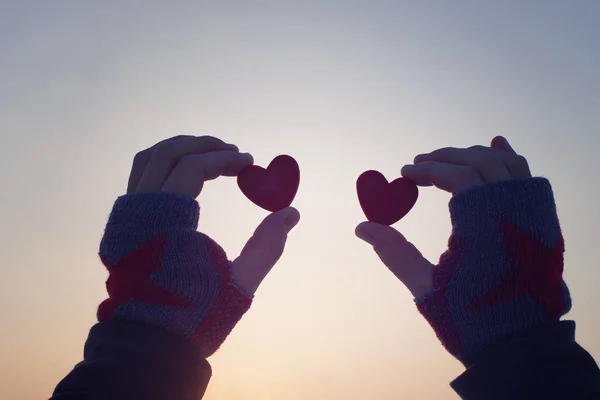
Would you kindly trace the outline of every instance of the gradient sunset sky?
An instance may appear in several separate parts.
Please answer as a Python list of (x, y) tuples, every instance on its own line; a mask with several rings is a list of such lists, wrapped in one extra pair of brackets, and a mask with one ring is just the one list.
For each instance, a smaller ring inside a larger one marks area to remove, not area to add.
[[(505, 135), (517, 151), (526, 156), (535, 175), (548, 177), (553, 185), (566, 244), (565, 278), (572, 292), (573, 308), (566, 318), (577, 320), (577, 340), (600, 361), (600, 265), (598, 261), (600, 208), (600, 2), (596, 1), (227, 1), (50, 1), (0, 0), (0, 243), (0, 327), (0, 398), (16, 400), (44, 399), (81, 358), (83, 345), (98, 305), (106, 296), (104, 285), (107, 274), (96, 253), (112, 203), (125, 189), (134, 153), (175, 134), (211, 134), (254, 154), (256, 164), (265, 165), (278, 154), (292, 154), (301, 166), (301, 184), (295, 203), (303, 218), (291, 235), (284, 256), (258, 291), (253, 306), (211, 361), (214, 375), (205, 398), (209, 400), (404, 399), (458, 399), (447, 384), (465, 369), (445, 351), (417, 310), (407, 289), (382, 265), (369, 246), (354, 236), (354, 227), (364, 219), (355, 194), (356, 177), (365, 170), (378, 169), (391, 180), (417, 154), (448, 146), (487, 145), (496, 134)], [(244, 198), (232, 177), (207, 183), (198, 200), (202, 206), (200, 227), (235, 257), (266, 213)], [(424, 188), (413, 211), (395, 226), (434, 263), (445, 249), (450, 230), (447, 202), (450, 196), (434, 188)]]

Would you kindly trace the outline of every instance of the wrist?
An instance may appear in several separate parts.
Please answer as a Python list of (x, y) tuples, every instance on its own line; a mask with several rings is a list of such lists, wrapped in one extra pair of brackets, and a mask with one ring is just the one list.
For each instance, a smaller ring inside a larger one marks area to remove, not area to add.
[(153, 236), (164, 234), (174, 230), (196, 230), (198, 226), (199, 212), (200, 208), (197, 201), (183, 194), (164, 192), (132, 194), (120, 196), (115, 202), (107, 224), (106, 230), (119, 234), (126, 234), (137, 235), (144, 233)]
[(550, 183), (547, 179), (541, 177), (517, 179), (488, 183), (470, 188), (454, 196), (449, 203), (453, 232), (468, 238), (484, 237), (496, 234), (495, 228), (503, 221), (510, 221), (529, 229), (543, 230), (542, 235), (551, 234), (555, 238), (560, 232), (554, 197)]

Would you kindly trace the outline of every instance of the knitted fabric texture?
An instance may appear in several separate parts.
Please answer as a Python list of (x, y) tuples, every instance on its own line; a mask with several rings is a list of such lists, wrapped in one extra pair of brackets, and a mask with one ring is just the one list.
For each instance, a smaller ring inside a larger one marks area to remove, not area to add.
[(468, 367), (472, 364), (483, 349), (518, 331), (558, 320), (571, 309), (571, 301), (569, 291), (562, 277), (564, 244), (550, 183), (545, 178), (525, 178), (484, 184), (457, 194), (449, 203), (452, 223), (452, 233), (447, 251), (442, 255), (434, 272), (434, 292), (415, 301), (420, 312), (427, 320), (446, 349)]
[(197, 231), (199, 212), (199, 205), (195, 200), (183, 195), (172, 193), (149, 193), (120, 196), (116, 201), (108, 221), (100, 247), (99, 256), (110, 273), (106, 285), (109, 298), (100, 304), (98, 311), (98, 320), (103, 321), (111, 319), (143, 323), (166, 329), (187, 339), (196, 345), (202, 357), (208, 357), (216, 351), (251, 304), (252, 299), (233, 283), (230, 277), (230, 264), (223, 249), (207, 236)]

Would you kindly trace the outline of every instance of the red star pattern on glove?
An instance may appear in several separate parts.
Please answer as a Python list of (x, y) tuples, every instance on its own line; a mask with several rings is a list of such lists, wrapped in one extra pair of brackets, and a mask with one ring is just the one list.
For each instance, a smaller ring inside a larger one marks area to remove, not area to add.
[(166, 241), (165, 237), (159, 237), (144, 244), (124, 257), (116, 265), (110, 265), (100, 256), (103, 263), (109, 272), (109, 277), (106, 286), (109, 298), (100, 304), (98, 311), (100, 321), (110, 319), (115, 309), (123, 303), (130, 301), (171, 306), (188, 307), (193, 305), (189, 301), (171, 293), (151, 282), (150, 278), (152, 273), (161, 267), (160, 258), (163, 254)]
[(562, 315), (566, 306), (562, 286), (564, 241), (562, 233), (553, 247), (549, 248), (514, 223), (506, 222), (501, 225), (501, 230), (504, 236), (504, 246), (512, 262), (513, 272), (496, 288), (486, 293), (469, 306), (470, 309), (492, 306), (496, 304), (522, 298), (529, 295), (544, 308), (550, 318), (557, 319)]
[(221, 281), (223, 285), (213, 306), (204, 320), (198, 327), (191, 340), (194, 343), (199, 347), (201, 356), (206, 358), (215, 352), (233, 329), (237, 322), (250, 307), (252, 302), (251, 298), (247, 297), (235, 286), (231, 284), (230, 277), (229, 262), (225, 253), (211, 238), (207, 237), (205, 239), (211, 260), (215, 268), (216, 273), (220, 276)]
[(448, 284), (460, 261), (466, 242), (466, 238), (460, 235), (454, 234), (449, 239), (448, 250), (441, 255), (437, 266), (434, 271), (434, 278), (436, 289), (425, 302), (417, 305), (418, 309), (425, 317), (429, 321), (437, 336), (449, 352), (458, 357), (463, 351), (454, 320), (452, 316), (451, 307), (447, 294)]

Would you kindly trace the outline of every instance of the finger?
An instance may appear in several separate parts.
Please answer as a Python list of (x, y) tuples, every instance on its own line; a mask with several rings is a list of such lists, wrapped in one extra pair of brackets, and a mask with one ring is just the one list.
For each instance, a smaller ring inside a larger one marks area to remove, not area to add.
[(162, 141), (144, 150), (137, 153), (134, 158), (132, 167), (128, 181), (127, 194), (131, 194), (135, 192), (137, 188), (148, 163), (156, 146), (160, 145), (168, 141), (172, 141), (179, 140), (183, 138), (194, 137), (190, 135), (179, 135)]
[(203, 136), (201, 137), (189, 137), (176, 140), (166, 141), (157, 145), (152, 151), (152, 153), (137, 187), (137, 192), (143, 193), (160, 191), (165, 181), (179, 161), (186, 156), (194, 154), (203, 154), (211, 152), (227, 150), (232, 151), (238, 151), (237, 147), (231, 144), (228, 144), (217, 138), (209, 136)]
[(422, 154), (415, 157), (415, 164), (427, 161), (432, 161), (450, 164), (469, 166), (473, 168), (482, 177), (484, 182), (492, 182), (510, 179), (511, 176), (503, 161), (503, 156), (494, 152), (482, 151), (478, 151), (472, 148), (467, 149), (448, 147), (439, 149), (427, 154)]
[(514, 155), (517, 155), (516, 151), (514, 150), (510, 144), (507, 139), (502, 136), (497, 136), (492, 139), (491, 143), (491, 147), (497, 149), (506, 151)]
[(412, 181), (419, 186), (429, 186), (433, 185), (452, 194), (456, 194), (471, 187), (485, 183), (476, 170), (469, 166), (455, 165), (432, 161), (424, 161), (413, 165), (405, 165), (401, 170), (402, 176)]
[(505, 160), (505, 164), (510, 173), (513, 178), (528, 178), (532, 177), (532, 175), (526, 158), (520, 155), (516, 155)]
[(492, 148), (502, 150), (508, 152), (511, 156), (505, 158), (504, 162), (508, 170), (513, 178), (527, 178), (532, 176), (528, 163), (525, 157), (517, 154), (510, 144), (507, 139), (501, 136), (497, 136), (492, 140), (491, 145)]
[(232, 264), (232, 278), (237, 285), (250, 295), (253, 295), (263, 280), (283, 254), (288, 234), (295, 225), (299, 222), (300, 216), (299, 212), (295, 208), (289, 207), (268, 215), (257, 228), (252, 236), (246, 244), (240, 255)]
[(530, 170), (527, 160), (522, 156), (517, 154), (510, 145), (507, 140), (500, 136), (498, 136), (492, 140), (491, 147), (479, 146), (473, 146), (469, 148), (477, 151), (495, 154), (501, 159), (512, 178), (526, 178), (532, 176)]
[(248, 153), (240, 153), (236, 151), (215, 151), (210, 153), (189, 155), (181, 159), (162, 186), (159, 190), (166, 192), (172, 192), (184, 194), (196, 199), (203, 187), (204, 182), (210, 180), (215, 179), (220, 176), (237, 176), (241, 170), (253, 163), (253, 157)]
[(419, 298), (432, 292), (434, 287), (433, 284), (433, 273), (434, 265), (424, 258), (417, 248), (411, 243), (407, 241), (403, 235), (393, 228), (388, 226), (369, 222), (363, 222), (356, 227), (355, 235), (373, 246), (374, 250), (381, 260), (399, 280), (405, 284), (415, 298)]

